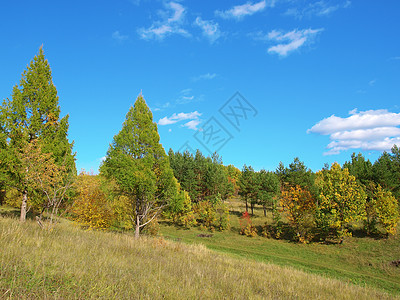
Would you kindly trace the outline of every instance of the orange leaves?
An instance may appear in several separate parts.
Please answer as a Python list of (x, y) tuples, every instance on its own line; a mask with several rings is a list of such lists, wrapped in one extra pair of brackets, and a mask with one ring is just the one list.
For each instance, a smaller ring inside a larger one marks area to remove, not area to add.
[(297, 185), (297, 186), (282, 190), (280, 202), (281, 205), (286, 214), (289, 221), (292, 225), (297, 225), (302, 215), (306, 212), (311, 211), (315, 209), (315, 201), (310, 192), (304, 189)]

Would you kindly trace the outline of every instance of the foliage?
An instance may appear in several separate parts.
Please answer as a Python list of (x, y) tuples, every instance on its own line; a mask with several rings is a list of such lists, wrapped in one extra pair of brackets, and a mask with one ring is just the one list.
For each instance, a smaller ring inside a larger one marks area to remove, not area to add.
[(245, 212), (244, 212), (240, 218), (239, 222), (240, 226), (240, 233), (241, 235), (245, 235), (249, 237), (254, 237), (258, 235), (257, 230), (257, 229), (252, 223), (251, 218), (247, 211)]
[(245, 202), (246, 208), (246, 212), (248, 212), (248, 202), (249, 200), (252, 208), (255, 203), (257, 198), (256, 193), (256, 191), (254, 190), (256, 178), (255, 177), (255, 173), (254, 169), (250, 166), (244, 165), (242, 169), (242, 172), (240, 177), (239, 178), (239, 194)]
[(160, 138), (158, 134), (156, 122), (154, 124), (152, 114), (142, 96), (143, 95), (139, 95), (134, 105), (128, 112), (124, 123), (120, 132), (114, 136), (113, 142), (110, 146), (105, 160), (100, 168), (101, 173), (107, 178), (114, 180), (118, 186), (121, 194), (128, 197), (130, 204), (130, 209), (128, 213), (135, 227), (135, 236), (139, 237), (140, 229), (147, 225), (154, 218), (160, 213), (162, 209), (178, 191), (178, 187), (174, 178), (172, 169), (170, 167), (169, 161), (162, 146), (159, 142)]
[(196, 216), (197, 222), (202, 228), (206, 228), (212, 231), (216, 229), (220, 231), (226, 230), (230, 228), (229, 217), (229, 211), (226, 205), (221, 201), (214, 201), (214, 203), (208, 200), (204, 200), (206, 201), (201, 201), (195, 204), (194, 209)]
[(394, 145), (391, 150), (391, 153), (385, 152), (374, 162), (373, 167), (373, 174), (374, 182), (379, 185), (383, 188), (390, 191), (396, 199), (400, 199), (400, 150), (398, 146)]
[[(1, 109), (1, 134), (0, 139), (2, 144), (0, 148), (0, 156), (2, 163), (1, 177), (6, 177), (8, 185), (19, 190), (22, 194), (21, 211), (21, 221), (25, 220), (28, 197), (28, 193), (32, 194), (35, 188), (27, 177), (27, 161), (21, 161), (21, 155), (28, 159), (26, 152), (27, 148), (40, 145), (40, 155), (48, 155), (47, 160), (52, 159), (54, 164), (65, 169), (63, 183), (64, 188), (69, 185), (71, 177), (76, 175), (75, 160), (72, 150), (72, 143), (69, 143), (67, 136), (68, 127), (68, 115), (59, 120), (60, 110), (58, 100), (57, 91), (52, 81), (51, 69), (41, 47), (39, 51), (22, 75), (19, 85), (14, 86), (11, 100), (4, 100)], [(31, 166), (36, 161), (30, 161)]]
[(112, 207), (107, 198), (106, 194), (102, 189), (100, 176), (90, 175), (88, 173), (82, 172), (77, 178), (76, 185), (76, 189), (78, 193), (72, 208), (72, 218), (82, 225), (91, 228), (96, 228), (101, 229), (110, 227), (114, 219), (114, 212)]
[(280, 201), (282, 208), (285, 213), (289, 223), (295, 231), (296, 236), (297, 240), (301, 242), (305, 242), (309, 241), (312, 237), (312, 230), (314, 227), (314, 217), (316, 205), (316, 201), (309, 191), (297, 185), (298, 186), (283, 188), (282, 191)]
[(171, 148), (168, 153), (170, 164), (175, 176), (183, 189), (189, 193), (189, 195), (193, 202), (197, 202), (205, 200), (212, 200), (219, 194), (225, 199), (234, 193), (234, 182), (229, 179), (228, 171), (231, 170), (224, 167), (220, 157), (215, 153), (210, 157), (206, 157), (197, 149), (195, 156), (187, 151), (183, 153), (177, 152), (175, 154)]
[(281, 161), (278, 167), (275, 173), (276, 173), (280, 181), (282, 186), (293, 186), (291, 187), (299, 186), (310, 191), (313, 195), (317, 193), (314, 184), (315, 178), (315, 174), (308, 168), (305, 165), (297, 156), (292, 163), (291, 162), (287, 168)]
[[(349, 172), (346, 168), (342, 170), (339, 164), (334, 163), (329, 170), (321, 171), (317, 173), (317, 180), (316, 182), (320, 190), (318, 213), (319, 221), (320, 226), (334, 228), (336, 231), (342, 242), (344, 236), (349, 235), (347, 227), (351, 222), (364, 219), (365, 217), (366, 194), (364, 190), (357, 182), (355, 177), (349, 174)], [(325, 219), (325, 222), (320, 221)]]
[(193, 209), (192, 202), (189, 195), (186, 191), (182, 191), (178, 193), (172, 198), (168, 209), (166, 210), (165, 215), (172, 218), (173, 222), (178, 225), (183, 226), (186, 228), (189, 228), (197, 224), (197, 223)]
[(257, 199), (257, 203), (263, 206), (264, 212), (264, 216), (266, 216), (266, 210), (267, 206), (272, 207), (276, 201), (276, 197), (280, 191), (280, 186), (278, 177), (275, 173), (267, 171), (263, 169), (255, 174), (255, 184), (254, 188), (256, 193)]
[(397, 199), (393, 196), (391, 192), (386, 190), (382, 189), (382, 187), (378, 185), (375, 191), (374, 196), (374, 203), (373, 207), (375, 211), (378, 222), (382, 225), (384, 229), (386, 234), (390, 234), (392, 235), (396, 232), (396, 228), (400, 218), (399, 212), (399, 208)]

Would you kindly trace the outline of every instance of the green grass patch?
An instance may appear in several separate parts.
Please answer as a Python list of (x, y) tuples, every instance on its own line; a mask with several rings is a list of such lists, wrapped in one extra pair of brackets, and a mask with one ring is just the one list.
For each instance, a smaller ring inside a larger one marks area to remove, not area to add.
[[(25, 299), (68, 299), (72, 298), (85, 299), (97, 298), (108, 299), (299, 299), (391, 299), (395, 297), (378, 290), (354, 285), (338, 280), (311, 274), (288, 267), (284, 267), (258, 262), (253, 259), (238, 258), (212, 251), (201, 245), (190, 245), (158, 238), (143, 237), (136, 241), (131, 234), (96, 231), (85, 231), (73, 223), (64, 220), (51, 231), (41, 230), (34, 221), (30, 220), (22, 224), (15, 218), (0, 217), (0, 298)], [(212, 242), (215, 237), (222, 241), (232, 236), (218, 233), (207, 241)], [(195, 229), (191, 231), (173, 230), (179, 233), (184, 232), (189, 235), (197, 233)]]
[[(369, 286), (381, 289), (394, 294), (400, 294), (400, 269), (391, 265), (392, 261), (400, 259), (400, 240), (399, 235), (386, 239), (376, 239), (368, 237), (351, 237), (346, 239), (343, 244), (321, 244), (317, 243), (307, 244), (300, 244), (284, 240), (269, 239), (262, 237), (251, 238), (239, 235), (239, 212), (245, 210), (243, 205), (236, 200), (229, 204), (232, 210), (231, 219), (232, 226), (231, 230), (223, 232), (214, 232), (212, 237), (199, 237), (199, 235), (206, 233), (198, 228), (192, 228), (187, 230), (165, 223), (161, 223), (161, 234), (167, 238), (193, 244), (200, 243), (211, 249), (238, 257), (252, 259), (257, 261), (293, 267), (301, 270), (335, 278), (363, 286)], [(262, 209), (257, 206), (253, 220), (254, 225), (261, 225), (271, 220), (271, 214), (264, 218)]]

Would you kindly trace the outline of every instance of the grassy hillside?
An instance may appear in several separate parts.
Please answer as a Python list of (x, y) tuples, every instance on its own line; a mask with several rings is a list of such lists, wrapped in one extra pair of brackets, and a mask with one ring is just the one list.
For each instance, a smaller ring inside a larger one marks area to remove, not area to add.
[(257, 262), (253, 260), (235, 258), (211, 251), (200, 245), (188, 245), (159, 238), (145, 238), (135, 241), (131, 235), (91, 231), (84, 231), (65, 220), (51, 231), (43, 231), (31, 220), (22, 225), (14, 218), (0, 217), (0, 298), (70, 298), (139, 299), (217, 299), (221, 298), (240, 299), (250, 298), (255, 299), (292, 299), (296, 298), (319, 299), (388, 299), (392, 297), (380, 291), (349, 284), (340, 281), (306, 273), (295, 269)]
[[(231, 256), (248, 258), (263, 262), (277, 264), (283, 266), (289, 266), (309, 272), (343, 280), (363, 286), (366, 285), (384, 290), (396, 294), (400, 294), (400, 269), (391, 265), (392, 261), (400, 259), (400, 239), (398, 234), (388, 239), (365, 237), (355, 237), (347, 238), (343, 244), (320, 244), (316, 243), (304, 245), (284, 240), (269, 239), (262, 237), (250, 238), (239, 235), (239, 214), (245, 210), (244, 204), (234, 199), (229, 202), (232, 227), (230, 231), (212, 233), (212, 237), (205, 238), (198, 236), (207, 232), (201, 231), (197, 228), (186, 230), (162, 222), (161, 231), (164, 237), (188, 243), (202, 243), (208, 248), (232, 255)], [(259, 227), (267, 221), (271, 222), (271, 214), (264, 218), (262, 208), (256, 207), (253, 223)]]

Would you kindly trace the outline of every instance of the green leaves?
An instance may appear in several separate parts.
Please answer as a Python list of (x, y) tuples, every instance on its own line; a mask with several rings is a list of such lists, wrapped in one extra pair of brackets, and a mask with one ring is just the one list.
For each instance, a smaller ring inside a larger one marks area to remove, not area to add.
[(133, 107), (131, 107), (127, 114), (121, 130), (114, 138), (112, 143), (109, 148), (105, 161), (100, 168), (100, 172), (107, 177), (116, 181), (122, 194), (128, 196), (131, 202), (131, 208), (130, 215), (136, 226), (136, 234), (139, 235), (139, 228), (145, 225), (148, 219), (154, 218), (154, 212), (159, 212), (163, 205), (171, 199), (177, 192), (177, 185), (170, 167), (168, 158), (162, 146), (159, 142), (160, 139), (157, 130), (157, 126), (153, 121), (152, 114), (142, 96), (143, 95), (139, 95)]

